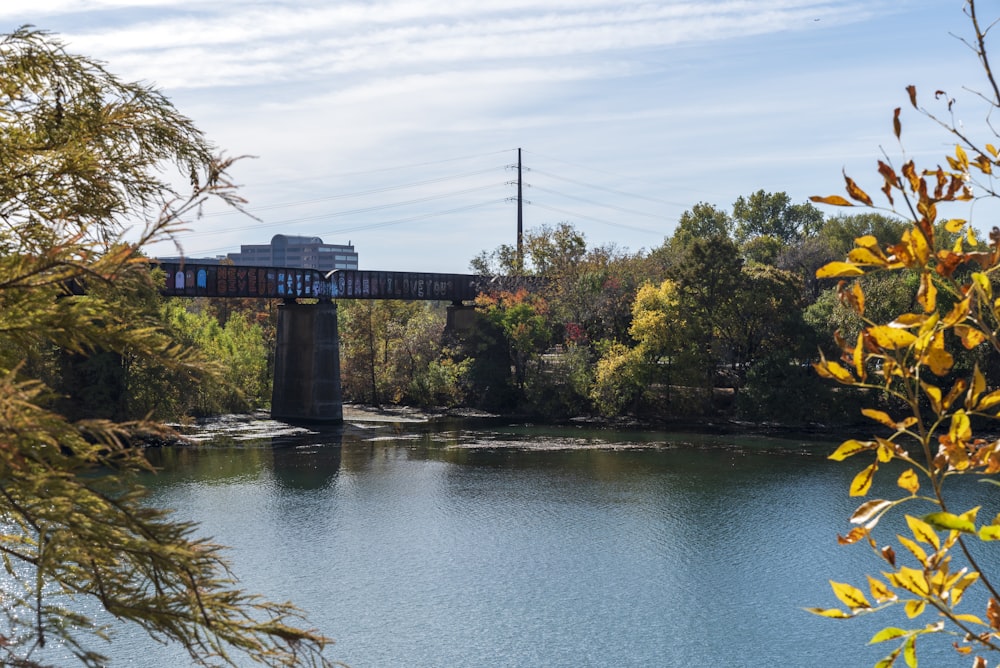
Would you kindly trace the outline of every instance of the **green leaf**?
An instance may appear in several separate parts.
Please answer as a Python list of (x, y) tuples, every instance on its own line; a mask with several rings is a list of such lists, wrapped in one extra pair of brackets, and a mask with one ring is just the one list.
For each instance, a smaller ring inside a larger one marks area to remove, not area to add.
[(908, 632), (902, 629), (894, 627), (886, 627), (875, 634), (869, 642), (869, 644), (875, 644), (895, 639), (907, 635)]
[(904, 645), (903, 654), (905, 662), (909, 668), (917, 668), (918, 664), (915, 645), (916, 637), (915, 635), (908, 638)]
[(927, 523), (936, 528), (941, 530), (958, 531), (965, 533), (976, 533), (976, 529), (974, 523), (968, 520), (954, 514), (945, 512), (935, 512), (924, 516), (922, 519)]
[(978, 537), (983, 541), (993, 541), (1000, 540), (1000, 526), (996, 525), (985, 525), (978, 530)]

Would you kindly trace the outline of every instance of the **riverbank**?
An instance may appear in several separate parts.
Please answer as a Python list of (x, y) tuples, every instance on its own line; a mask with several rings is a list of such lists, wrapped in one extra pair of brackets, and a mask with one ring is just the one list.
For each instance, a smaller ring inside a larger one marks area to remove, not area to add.
[[(580, 417), (559, 421), (535, 419), (529, 416), (496, 414), (470, 409), (427, 410), (409, 406), (373, 406), (358, 404), (344, 404), (342, 425), (296, 425), (274, 420), (265, 412), (223, 415), (172, 426), (180, 436), (176, 441), (148, 443), (149, 446), (220, 444), (237, 445), (263, 441), (291, 446), (331, 432), (363, 440), (384, 437), (384, 433), (421, 433), (472, 429), (501, 433), (510, 431), (567, 429), (576, 434), (587, 433), (583, 447), (592, 447), (597, 443), (619, 443), (630, 440), (633, 433), (642, 447), (649, 447), (649, 433), (690, 435), (692, 444), (734, 440), (776, 439), (806, 442), (839, 442), (848, 438), (869, 438), (871, 432), (857, 426), (853, 429), (822, 426), (796, 427), (766, 423), (755, 423), (723, 419), (701, 419), (650, 421)], [(522, 447), (527, 444), (518, 439), (516, 446)]]

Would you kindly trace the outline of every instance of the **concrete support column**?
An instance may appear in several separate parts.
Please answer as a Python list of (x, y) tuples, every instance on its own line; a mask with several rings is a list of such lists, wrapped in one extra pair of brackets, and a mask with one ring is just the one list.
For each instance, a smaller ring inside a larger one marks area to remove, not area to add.
[(445, 332), (454, 335), (467, 334), (475, 329), (476, 321), (476, 307), (473, 305), (465, 305), (461, 303), (453, 303), (446, 308), (446, 323)]
[(271, 410), (272, 418), (288, 422), (331, 423), (343, 423), (343, 413), (339, 353), (339, 337), (337, 323), (337, 306), (332, 303), (302, 304), (287, 302), (279, 306)]

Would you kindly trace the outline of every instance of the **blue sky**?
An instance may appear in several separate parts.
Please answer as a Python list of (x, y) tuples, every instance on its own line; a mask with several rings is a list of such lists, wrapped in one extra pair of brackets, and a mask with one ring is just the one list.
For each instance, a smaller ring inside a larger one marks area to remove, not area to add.
[[(681, 214), (700, 201), (728, 210), (735, 199), (760, 189), (786, 192), (798, 203), (812, 195), (841, 194), (843, 169), (874, 194), (880, 185), (873, 168), (883, 149), (899, 163), (901, 151), (891, 131), (892, 110), (902, 105), (906, 155), (936, 165), (952, 144), (947, 136), (909, 108), (904, 87), (914, 83), (929, 107), (936, 88), (958, 94), (982, 81), (974, 57), (953, 35), (969, 35), (962, 0), (343, 0), (232, 1), (218, 0), (5, 0), (0, 7), (0, 30), (28, 24), (58, 33), (70, 50), (102, 60), (121, 78), (154, 83), (228, 155), (253, 155), (232, 171), (258, 220), (214, 209), (181, 239), (187, 256), (221, 255), (246, 243), (265, 243), (276, 233), (320, 236), (329, 243), (354, 243), (363, 269), (465, 272), (476, 253), (516, 240), (515, 149), (523, 148), (525, 228), (572, 222), (593, 246), (614, 243), (632, 251), (660, 246)], [(959, 119), (982, 124), (983, 111), (967, 93), (958, 108)]]

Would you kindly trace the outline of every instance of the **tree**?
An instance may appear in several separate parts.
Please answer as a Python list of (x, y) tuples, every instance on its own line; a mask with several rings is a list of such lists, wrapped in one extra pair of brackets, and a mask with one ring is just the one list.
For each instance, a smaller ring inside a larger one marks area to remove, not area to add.
[(731, 240), (733, 232), (733, 222), (729, 214), (708, 203), (700, 202), (681, 214), (676, 228), (672, 236), (666, 240), (662, 246), (652, 252), (653, 259), (668, 269), (679, 263), (689, 248), (696, 240), (714, 238)]
[(597, 408), (605, 415), (617, 415), (629, 405), (635, 405), (641, 396), (657, 383), (665, 385), (669, 394), (670, 376), (679, 353), (685, 349), (688, 343), (686, 324), (680, 308), (677, 286), (669, 278), (658, 286), (648, 283), (639, 288), (632, 304), (632, 321), (629, 332), (636, 345), (630, 348), (619, 342), (606, 344), (597, 365), (591, 396)]
[[(104, 351), (195, 377), (204, 373), (204, 361), (175, 343), (145, 305), (126, 298), (130, 293), (149, 294), (157, 289), (156, 277), (140, 250), (150, 242), (171, 238), (183, 220), (211, 196), (238, 206), (240, 202), (225, 174), (232, 160), (214, 157), (212, 144), (161, 94), (148, 86), (120, 81), (93, 60), (67, 53), (60, 42), (44, 32), (23, 28), (0, 38), (0, 511), (4, 519), (0, 543), (3, 564), (4, 615), (0, 620), (0, 662), (7, 666), (40, 666), (42, 647), (60, 643), (87, 666), (101, 666), (104, 658), (89, 645), (104, 635), (104, 630), (72, 606), (79, 597), (92, 599), (111, 615), (139, 626), (156, 639), (182, 643), (194, 663), (236, 665), (238, 653), (268, 665), (328, 664), (321, 654), (326, 637), (294, 626), (301, 619), (292, 605), (272, 603), (238, 589), (217, 545), (194, 535), (195, 527), (147, 504), (131, 472), (150, 469), (140, 445), (143, 436), (169, 437), (165, 426), (144, 420), (117, 422), (89, 417), (72, 421), (57, 411), (52, 388), (29, 372), (34, 353), (58, 350), (85, 357)], [(173, 164), (192, 185), (187, 194), (176, 193), (164, 168)]]
[[(1000, 271), (1000, 228), (994, 227), (984, 248), (974, 228), (965, 219), (941, 217), (945, 208), (981, 197), (997, 198), (991, 175), (1000, 164), (1000, 155), (993, 145), (977, 138), (974, 126), (953, 123), (955, 101), (939, 90), (935, 96), (945, 107), (943, 118), (919, 105), (916, 87), (907, 88), (911, 107), (949, 132), (957, 145), (944, 166), (921, 169), (909, 158), (897, 169), (887, 159), (877, 163), (886, 204), (881, 207), (851, 178), (845, 175), (846, 195), (813, 198), (828, 205), (900, 209), (910, 223), (898, 240), (885, 246), (872, 234), (857, 238), (845, 261), (832, 262), (818, 271), (819, 277), (840, 279), (839, 293), (864, 323), (856, 337), (838, 336), (839, 359), (821, 358), (816, 372), (848, 387), (873, 389), (895, 398), (901, 408), (890, 412), (869, 408), (863, 411), (881, 430), (869, 440), (846, 439), (830, 457), (834, 460), (866, 455), (870, 462), (852, 479), (850, 496), (866, 497), (888, 463), (898, 462), (902, 471), (895, 480), (897, 498), (876, 498), (862, 502), (850, 519), (855, 526), (840, 542), (869, 545), (882, 564), (882, 576), (866, 576), (868, 593), (849, 583), (831, 582), (834, 594), (847, 608), (812, 608), (813, 613), (845, 619), (900, 605), (917, 626), (910, 628), (887, 627), (872, 637), (872, 643), (899, 643), (878, 666), (893, 666), (901, 655), (909, 667), (917, 665), (916, 643), (919, 638), (945, 632), (961, 657), (975, 655), (972, 666), (986, 668), (985, 651), (1000, 651), (1000, 592), (980, 544), (1000, 540), (1000, 517), (979, 517), (980, 505), (969, 506), (954, 497), (955, 477), (975, 476), (994, 484), (1000, 469), (1000, 441), (975, 433), (999, 416), (1000, 394), (977, 366), (965, 372), (956, 366), (956, 353), (987, 346), (1000, 353), (1000, 304), (994, 293), (994, 280)], [(856, 279), (873, 272), (912, 272), (917, 280), (912, 307), (887, 319), (872, 317), (866, 287)], [(991, 112), (1000, 108), (1000, 92), (987, 54), (986, 35), (995, 22), (980, 23), (975, 0), (965, 2), (974, 37), (965, 41), (978, 58), (986, 78), (986, 90), (977, 94)], [(884, 516), (905, 506), (912, 511), (904, 516), (908, 530), (897, 536), (899, 550), (877, 531)], [(902, 137), (902, 111), (897, 107), (892, 120), (895, 136)], [(941, 233), (959, 235), (947, 245), (941, 243)], [(987, 118), (983, 133), (995, 134)]]
[(786, 245), (816, 231), (821, 226), (823, 218), (822, 213), (810, 203), (792, 204), (791, 199), (786, 193), (768, 193), (760, 189), (748, 198), (741, 196), (734, 202), (732, 218), (735, 222), (735, 233), (737, 241), (744, 243), (753, 238), (762, 236), (771, 237)]
[(493, 294), (480, 294), (476, 300), (476, 308), (494, 326), (503, 333), (506, 340), (515, 387), (524, 391), (532, 365), (536, 370), (540, 365), (540, 355), (551, 343), (552, 332), (548, 318), (548, 302), (542, 297), (522, 289), (512, 293), (504, 291)]

